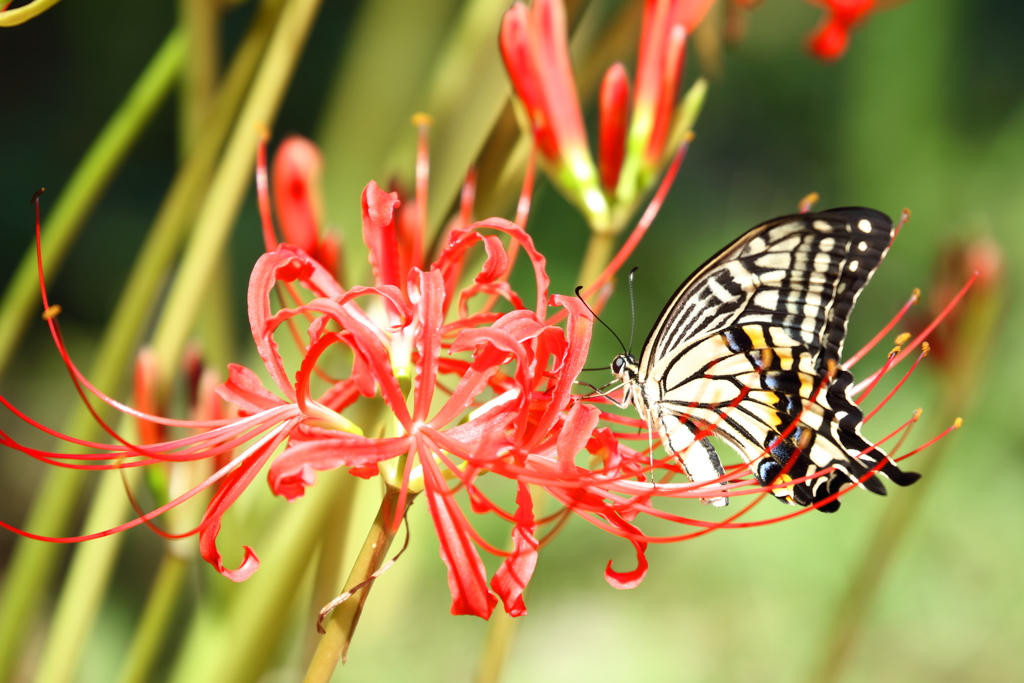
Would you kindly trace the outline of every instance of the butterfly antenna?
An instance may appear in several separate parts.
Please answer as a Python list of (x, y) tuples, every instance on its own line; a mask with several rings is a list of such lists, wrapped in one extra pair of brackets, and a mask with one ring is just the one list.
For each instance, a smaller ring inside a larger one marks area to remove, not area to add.
[(626, 354), (632, 356), (632, 348), (634, 340), (635, 324), (635, 304), (633, 282), (635, 272), (639, 269), (637, 265), (630, 270), (628, 281), (629, 283), (629, 289), (631, 309), (631, 327), (629, 348)]
[(622, 341), (612, 328), (605, 323), (593, 310), (580, 294), (583, 287), (582, 286), (578, 286), (575, 291), (576, 295), (584, 305), (591, 313), (594, 317), (599, 322), (607, 329), (611, 332), (622, 348), (628, 355), (629, 353)]

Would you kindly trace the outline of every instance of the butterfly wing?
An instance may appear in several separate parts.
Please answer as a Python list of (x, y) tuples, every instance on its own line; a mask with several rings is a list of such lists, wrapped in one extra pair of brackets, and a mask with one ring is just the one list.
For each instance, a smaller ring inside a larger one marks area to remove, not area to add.
[[(646, 411), (670, 450), (688, 457), (690, 445), (712, 432), (724, 438), (750, 464), (761, 484), (774, 483), (776, 496), (804, 506), (831, 496), (845, 481), (861, 479), (881, 461), (880, 471), (901, 486), (914, 482), (918, 475), (904, 472), (859, 433), (863, 415), (851, 397), (852, 375), (839, 367), (849, 316), (857, 299), (888, 250), (895, 228), (887, 215), (866, 208), (845, 208), (781, 217), (754, 228), (714, 256), (682, 284), (666, 306), (643, 348), (639, 371)], [(783, 487), (778, 485), (832, 467), (847, 476), (832, 473)], [(886, 488), (872, 475), (861, 485), (882, 495)], [(706, 447), (695, 449), (694, 459), (716, 458)], [(838, 500), (823, 507), (829, 511), (838, 508)]]

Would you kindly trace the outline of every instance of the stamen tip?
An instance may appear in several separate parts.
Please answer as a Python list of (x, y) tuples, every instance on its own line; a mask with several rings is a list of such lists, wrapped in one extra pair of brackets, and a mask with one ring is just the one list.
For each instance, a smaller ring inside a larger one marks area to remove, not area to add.
[(412, 124), (417, 127), (429, 127), (433, 125), (433, 117), (426, 113), (422, 112), (418, 112), (412, 115), (411, 120)]
[(811, 192), (801, 199), (798, 206), (801, 213), (808, 213), (813, 207), (813, 205), (819, 201), (820, 195), (816, 192)]
[(922, 357), (927, 356), (930, 352), (930, 345), (929, 343), (925, 341), (926, 342), (922, 342), (921, 349), (922, 347)]
[(961, 417), (957, 417), (954, 422), (953, 425), (953, 429), (959, 429), (962, 425), (963, 421)]
[(44, 193), (46, 188), (42, 187), (37, 190), (33, 195), (30, 201), (30, 204), (35, 204), (39, 197)]
[(894, 342), (897, 346), (901, 346), (907, 342), (912, 336), (908, 331), (897, 336)]
[(51, 320), (59, 315), (62, 311), (62, 307), (58, 304), (51, 304), (42, 314), (42, 319), (46, 321)]
[(271, 133), (269, 128), (264, 122), (258, 122), (255, 124), (255, 128), (260, 144), (266, 144), (271, 138)]
[(915, 409), (915, 410), (912, 417), (912, 422), (916, 422), (920, 419), (923, 414), (923, 409), (919, 407), (919, 408)]
[(919, 288), (915, 288), (912, 293), (912, 301), (915, 305), (920, 299), (921, 291)]

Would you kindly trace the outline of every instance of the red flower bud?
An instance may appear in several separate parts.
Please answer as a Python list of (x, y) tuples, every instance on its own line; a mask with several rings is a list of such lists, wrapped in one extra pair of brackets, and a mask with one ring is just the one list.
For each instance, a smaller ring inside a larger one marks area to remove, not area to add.
[(315, 254), (318, 242), (318, 232), (322, 213), (319, 184), (322, 161), (319, 149), (309, 140), (300, 136), (289, 136), (278, 147), (274, 160), (272, 172), (272, 186), (276, 212), (285, 241), (310, 254)]
[(615, 63), (607, 71), (601, 85), (599, 100), (599, 166), (601, 178), (604, 188), (609, 192), (614, 192), (618, 179), (624, 157), (629, 103), (629, 80), (624, 66), (620, 63)]

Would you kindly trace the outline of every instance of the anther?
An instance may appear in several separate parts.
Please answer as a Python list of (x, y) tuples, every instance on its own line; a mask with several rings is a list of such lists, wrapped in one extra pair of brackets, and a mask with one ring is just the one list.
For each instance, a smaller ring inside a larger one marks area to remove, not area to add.
[(901, 346), (907, 342), (912, 336), (909, 332), (905, 332), (896, 337), (895, 342), (894, 342), (897, 346)]
[(953, 429), (959, 429), (962, 425), (963, 421), (961, 417), (957, 417), (954, 422), (953, 425)]
[(798, 206), (800, 213), (807, 213), (812, 209), (814, 204), (819, 201), (820, 197), (817, 192), (811, 192), (801, 199)]
[(33, 195), (30, 201), (30, 204), (34, 204), (38, 199), (45, 191), (45, 187), (44, 187), (37, 190)]
[(922, 354), (923, 356), (927, 356), (930, 352), (930, 347), (929, 343), (925, 341), (926, 342), (922, 342), (921, 346)]
[(42, 319), (46, 321), (52, 320), (58, 316), (62, 311), (62, 307), (58, 304), (51, 304), (42, 314)]

